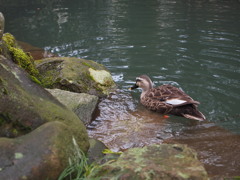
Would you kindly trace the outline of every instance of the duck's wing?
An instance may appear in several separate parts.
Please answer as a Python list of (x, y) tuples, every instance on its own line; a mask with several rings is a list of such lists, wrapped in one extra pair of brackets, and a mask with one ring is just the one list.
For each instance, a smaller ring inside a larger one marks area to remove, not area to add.
[(166, 101), (161, 97), (163, 96), (158, 96), (158, 92), (157, 92), (152, 89), (150, 90), (141, 97), (141, 103), (148, 109), (153, 110), (151, 111), (156, 111), (162, 114), (166, 114), (170, 112), (172, 110), (173, 106), (164, 102)]
[(152, 98), (161, 102), (172, 106), (172, 108), (189, 104), (197, 105), (200, 104), (198, 101), (194, 101), (190, 96), (185, 93), (180, 89), (170, 85), (163, 85), (161, 86), (150, 90), (147, 96), (151, 96)]
[(197, 105), (200, 104), (198, 101), (194, 101), (191, 97), (182, 91), (182, 90), (170, 85), (165, 85), (149, 90), (144, 96), (144, 98), (142, 104), (144, 104), (147, 108), (161, 113), (162, 114), (171, 114), (179, 116), (183, 116), (190, 119), (200, 120), (204, 120), (206, 119), (204, 115), (199, 111), (197, 109)]

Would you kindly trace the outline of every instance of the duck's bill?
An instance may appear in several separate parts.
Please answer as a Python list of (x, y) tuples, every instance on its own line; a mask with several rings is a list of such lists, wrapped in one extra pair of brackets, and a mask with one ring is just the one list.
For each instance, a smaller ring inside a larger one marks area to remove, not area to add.
[(129, 90), (132, 90), (138, 88), (139, 86), (138, 87), (135, 83), (134, 86), (130, 87)]

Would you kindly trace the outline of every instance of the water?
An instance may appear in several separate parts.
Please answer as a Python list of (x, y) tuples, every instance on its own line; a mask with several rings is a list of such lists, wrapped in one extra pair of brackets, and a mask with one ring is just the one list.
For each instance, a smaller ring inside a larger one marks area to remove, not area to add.
[[(32, 2), (31, 5), (22, 0), (21, 4), (5, 4), (1, 7), (6, 17), (6, 30), (12, 33), (20, 40), (42, 48), (49, 52), (63, 56), (70, 56), (94, 60), (105, 65), (111, 72), (120, 89), (108, 99), (103, 100), (99, 105), (100, 113), (89, 127), (89, 135), (101, 140), (114, 150), (123, 150), (133, 147), (141, 147), (148, 144), (161, 143), (166, 141), (185, 143), (197, 150), (201, 160), (205, 165), (210, 175), (222, 175), (227, 176), (240, 175), (240, 159), (238, 151), (240, 147), (240, 114), (239, 109), (240, 93), (240, 2), (236, 0), (224, 1), (212, 0), (206, 1), (180, 0), (134, 0), (130, 1), (124, 0), (74, 0), (70, 1)], [(139, 90), (131, 92), (127, 89), (134, 83), (135, 77), (142, 74), (148, 74), (157, 85), (169, 83), (181, 88), (194, 99), (201, 102), (199, 108), (209, 120), (203, 123), (172, 116), (168, 119), (164, 119), (156, 113), (149, 112), (139, 104)]]

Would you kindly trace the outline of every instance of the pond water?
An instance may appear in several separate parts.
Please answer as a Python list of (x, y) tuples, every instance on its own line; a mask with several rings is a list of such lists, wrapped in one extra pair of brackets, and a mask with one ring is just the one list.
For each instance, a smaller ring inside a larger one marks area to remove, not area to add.
[[(196, 150), (210, 175), (235, 176), (240, 174), (240, 157), (239, 153), (240, 145), (240, 54), (240, 2), (236, 0), (223, 1), (217, 0), (133, 0), (75, 0), (69, 1), (63, 0), (29, 2), (23, 0), (12, 3), (6, 3), (1, 7), (6, 19), (6, 31), (15, 35), (18, 40), (26, 42), (60, 56), (68, 56), (89, 59), (105, 65), (111, 72), (119, 90), (108, 98), (103, 100), (99, 105), (99, 114), (88, 128), (89, 135), (102, 141), (110, 148), (115, 151), (127, 149), (133, 147), (141, 147), (148, 144), (167, 142), (174, 142), (185, 143)], [(171, 84), (182, 89), (196, 100), (201, 102), (199, 108), (207, 118), (207, 122), (199, 122), (178, 117), (171, 116), (167, 119), (147, 110), (139, 104), (140, 90), (131, 92), (127, 89), (134, 83), (136, 76), (146, 74), (150, 76), (156, 85)]]

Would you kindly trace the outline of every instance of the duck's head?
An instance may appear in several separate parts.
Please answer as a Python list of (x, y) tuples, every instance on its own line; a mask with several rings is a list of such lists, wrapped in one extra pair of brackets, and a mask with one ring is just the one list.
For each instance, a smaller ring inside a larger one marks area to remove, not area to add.
[(142, 75), (136, 78), (136, 83), (129, 89), (132, 90), (138, 88), (138, 87), (142, 89), (144, 93), (146, 91), (147, 91), (153, 87), (153, 84), (150, 78), (146, 75)]

